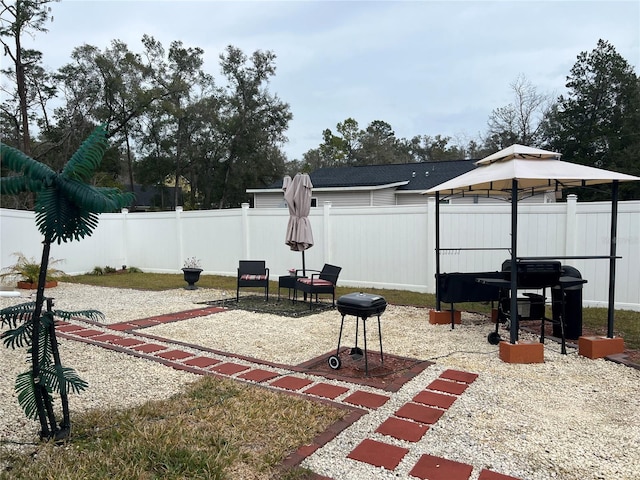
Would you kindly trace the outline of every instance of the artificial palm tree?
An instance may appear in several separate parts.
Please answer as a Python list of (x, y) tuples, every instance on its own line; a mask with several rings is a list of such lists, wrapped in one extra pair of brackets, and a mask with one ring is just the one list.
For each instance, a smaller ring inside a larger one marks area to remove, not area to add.
[[(1, 335), (6, 346), (11, 348), (28, 346), (31, 357), (31, 369), (17, 377), (15, 387), (19, 402), (28, 418), (39, 419), (41, 427), (40, 438), (62, 440), (70, 434), (70, 426), (67, 393), (69, 389), (78, 392), (87, 388), (88, 384), (79, 378), (72, 369), (63, 367), (60, 362), (55, 333), (55, 317), (67, 319), (77, 315), (95, 319), (103, 316), (100, 312), (92, 310), (77, 312), (54, 311), (52, 299), (47, 299), (47, 310), (43, 313), (45, 299), (44, 292), (51, 244), (78, 240), (92, 234), (98, 223), (98, 214), (117, 211), (133, 202), (133, 195), (114, 188), (95, 187), (89, 184), (108, 146), (106, 129), (102, 126), (96, 128), (75, 153), (59, 173), (18, 150), (0, 143), (0, 157), (2, 166), (17, 175), (0, 178), (0, 194), (15, 194), (29, 191), (36, 195), (35, 210), (37, 227), (44, 237), (37, 292), (36, 301), (7, 308), (0, 310), (1, 325), (11, 327)], [(52, 392), (60, 393), (63, 410), (63, 421), (57, 426), (52, 406)]]

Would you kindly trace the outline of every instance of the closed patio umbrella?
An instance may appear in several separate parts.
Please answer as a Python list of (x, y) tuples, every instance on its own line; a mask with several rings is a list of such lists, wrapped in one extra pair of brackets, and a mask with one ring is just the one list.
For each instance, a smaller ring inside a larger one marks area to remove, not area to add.
[(289, 246), (292, 251), (298, 251), (302, 252), (302, 263), (303, 275), (306, 275), (306, 269), (304, 251), (313, 246), (313, 236), (311, 226), (308, 217), (310, 211), (312, 191), (313, 186), (309, 175), (299, 173), (291, 180), (290, 176), (286, 176), (283, 181), (284, 197), (289, 209), (290, 216), (287, 227), (285, 238), (285, 244)]
[[(612, 194), (611, 232), (609, 262), (610, 262), (608, 312), (608, 337), (613, 337), (617, 214), (618, 188), (619, 182), (640, 180), (640, 178), (626, 174), (560, 161), (560, 153), (515, 144), (476, 162), (477, 168), (432, 188), (422, 193), (436, 195), (436, 274), (439, 274), (439, 195), (477, 195), (511, 197), (511, 271), (516, 272), (517, 250), (517, 203), (519, 197), (549, 191), (558, 191), (564, 188), (612, 183)], [(511, 275), (511, 312), (517, 312), (517, 275)], [(518, 336), (518, 322), (515, 314), (515, 321), (511, 322), (510, 341), (516, 343)], [(436, 299), (439, 309), (439, 295)]]

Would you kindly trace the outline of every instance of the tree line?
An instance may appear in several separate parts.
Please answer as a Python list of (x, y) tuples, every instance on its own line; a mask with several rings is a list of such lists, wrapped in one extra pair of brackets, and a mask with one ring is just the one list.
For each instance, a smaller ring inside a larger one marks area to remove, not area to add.
[[(443, 135), (417, 135), (410, 139), (398, 138), (389, 123), (377, 119), (362, 129), (352, 117), (322, 131), (322, 143), (303, 154), (302, 159), (288, 159), (283, 152), (288, 125), (293, 117), (288, 104), (269, 90), (269, 83), (276, 73), (276, 53), (257, 50), (249, 55), (230, 44), (219, 56), (220, 78), (204, 70), (204, 50), (175, 41), (166, 48), (152, 36), (142, 35), (142, 51), (134, 52), (124, 42), (115, 39), (104, 49), (85, 44), (73, 49), (69, 63), (52, 72), (42, 66), (42, 53), (22, 47), (24, 35), (46, 34), (51, 12), (49, 4), (56, 0), (25, 0), (13, 2), (1, 0), (0, 41), (12, 65), (2, 70), (5, 98), (0, 105), (0, 122), (5, 142), (57, 170), (97, 125), (105, 124), (111, 147), (93, 181), (100, 186), (121, 186), (132, 191), (134, 184), (161, 187), (174, 184), (185, 189), (184, 208), (233, 208), (249, 200), (245, 190), (271, 184), (288, 173), (307, 172), (323, 167), (436, 161), (480, 157), (515, 143), (562, 151), (563, 160), (640, 175), (640, 77), (608, 41), (600, 40), (592, 52), (581, 52), (566, 79), (567, 92), (556, 98), (540, 92), (521, 74), (512, 83), (513, 102), (491, 111), (484, 134), (463, 144)], [(621, 199), (640, 198), (640, 186), (629, 184), (621, 188)], [(15, 196), (8, 207), (30, 209), (29, 196)], [(580, 199), (599, 199), (597, 192), (580, 192)], [(177, 195), (171, 204), (178, 205)]]

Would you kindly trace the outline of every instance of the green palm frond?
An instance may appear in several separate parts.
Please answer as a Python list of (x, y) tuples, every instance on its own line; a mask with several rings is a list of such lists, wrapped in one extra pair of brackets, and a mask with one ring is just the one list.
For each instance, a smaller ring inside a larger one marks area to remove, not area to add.
[(10, 306), (0, 310), (0, 325), (15, 328), (18, 323), (27, 322), (31, 320), (35, 307), (35, 302), (28, 302), (26, 303)]
[(89, 309), (90, 310), (70, 311), (64, 311), (56, 310), (52, 313), (55, 317), (60, 318), (64, 320), (68, 320), (77, 317), (82, 317), (91, 320), (96, 321), (100, 321), (105, 319), (105, 315), (101, 312), (97, 310)]
[[(32, 371), (27, 371), (17, 376), (15, 384), (15, 391), (17, 394), (19, 403), (28, 419), (38, 420), (38, 416), (35, 393), (35, 384)], [(48, 390), (47, 393), (51, 401), (53, 400)]]
[(102, 125), (95, 129), (87, 139), (82, 144), (67, 163), (62, 171), (62, 175), (67, 178), (84, 182), (89, 181), (102, 161), (102, 158), (108, 146), (105, 127)]
[(7, 330), (0, 335), (3, 340), (5, 347), (13, 349), (20, 348), (31, 345), (31, 334), (33, 325), (32, 322), (26, 322), (12, 329)]
[(23, 176), (10, 176), (0, 178), (0, 194), (5, 194), (12, 195), (24, 192), (34, 192), (36, 193), (45, 188), (45, 182), (30, 179)]
[(41, 369), (41, 375), (42, 381), (51, 392), (61, 393), (65, 394), (70, 391), (75, 393), (79, 393), (87, 389), (89, 385), (86, 381), (82, 380), (74, 369), (68, 367), (49, 365), (46, 367)]
[(97, 226), (98, 222), (98, 215), (81, 207), (73, 201), (65, 196), (64, 191), (49, 187), (38, 195), (35, 207), (37, 227), (44, 237), (50, 241), (65, 242), (90, 236)]
[(51, 168), (44, 164), (35, 160), (19, 150), (4, 144), (0, 142), (0, 157), (2, 166), (36, 183), (41, 183), (45, 186), (51, 185), (56, 174)]

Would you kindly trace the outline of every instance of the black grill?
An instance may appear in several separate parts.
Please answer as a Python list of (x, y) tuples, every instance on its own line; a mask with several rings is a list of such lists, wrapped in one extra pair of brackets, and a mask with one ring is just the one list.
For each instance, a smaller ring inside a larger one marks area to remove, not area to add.
[[(377, 316), (380, 351), (380, 356), (381, 362), (384, 362), (380, 321), (380, 315), (385, 311), (387, 304), (386, 300), (381, 296), (373, 294), (361, 293), (352, 293), (341, 296), (337, 301), (336, 306), (342, 317), (336, 353), (328, 358), (329, 365), (332, 369), (337, 370), (341, 367), (340, 352), (340, 347), (345, 317), (347, 315), (351, 315), (356, 317), (355, 345), (351, 350), (351, 358), (358, 360), (364, 357), (365, 363), (365, 375), (368, 375), (367, 339), (366, 330), (366, 322), (368, 317)], [(358, 347), (358, 327), (360, 320), (362, 320), (363, 329), (364, 351)]]
[[(541, 289), (558, 285), (562, 270), (561, 262), (557, 261), (518, 260), (517, 265), (517, 280), (518, 288), (527, 289)], [(506, 273), (506, 280), (511, 280), (511, 260), (505, 260), (502, 265), (502, 271)]]
[(351, 315), (366, 319), (367, 318), (374, 315), (379, 315), (385, 311), (387, 303), (383, 296), (364, 293), (352, 293), (341, 296), (337, 301), (336, 305), (339, 312), (343, 315)]

